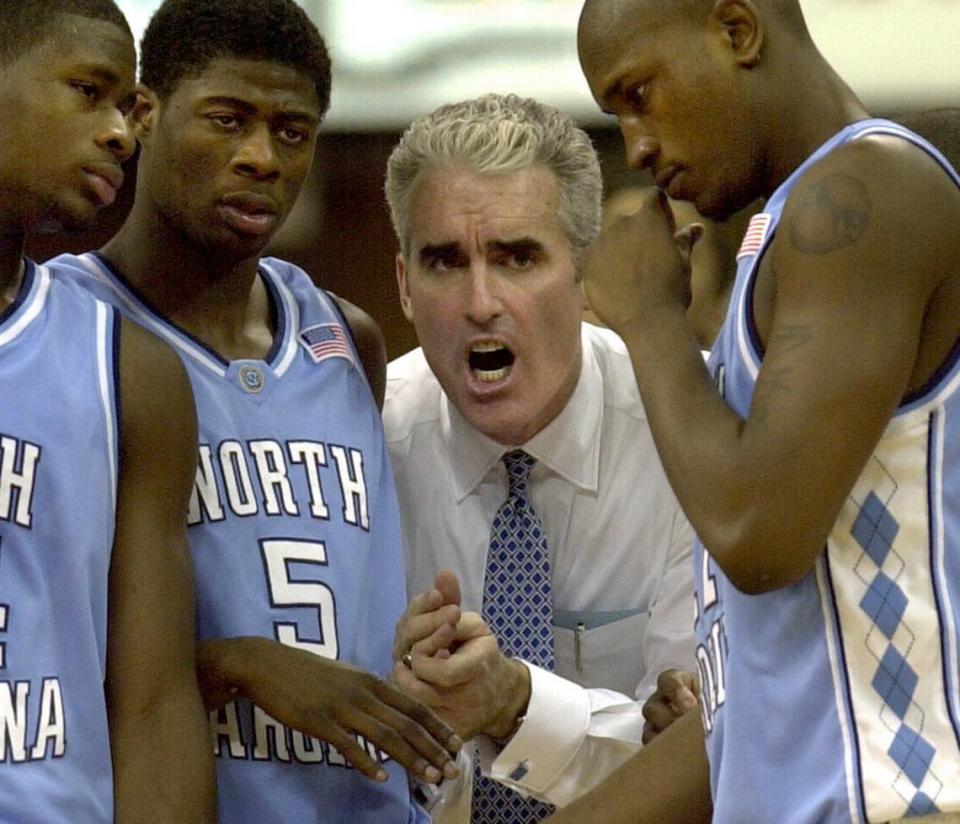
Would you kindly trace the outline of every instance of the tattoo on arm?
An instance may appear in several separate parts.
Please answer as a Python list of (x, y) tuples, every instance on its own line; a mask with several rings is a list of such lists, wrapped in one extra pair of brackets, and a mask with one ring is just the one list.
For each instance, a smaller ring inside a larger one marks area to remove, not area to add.
[(772, 343), (774, 343), (782, 355), (787, 355), (792, 354), (799, 348), (811, 342), (813, 338), (812, 329), (807, 325), (791, 324), (786, 326), (775, 334)]
[(811, 184), (798, 193), (799, 199), (795, 213), (788, 228), (790, 241), (797, 250), (805, 254), (820, 255), (827, 254), (852, 244), (862, 235), (870, 222), (872, 206), (866, 187), (858, 180), (847, 175), (838, 174), (828, 176)]
[[(758, 382), (751, 407), (749, 418), (753, 424), (764, 424), (768, 418), (769, 404), (774, 396), (787, 394), (792, 390), (788, 379), (794, 370), (793, 365), (780, 363), (777, 367), (764, 366), (762, 373), (763, 379)], [(794, 324), (786, 326), (775, 334), (771, 341), (771, 345), (776, 347), (780, 357), (791, 355), (813, 340), (812, 329), (805, 325)]]

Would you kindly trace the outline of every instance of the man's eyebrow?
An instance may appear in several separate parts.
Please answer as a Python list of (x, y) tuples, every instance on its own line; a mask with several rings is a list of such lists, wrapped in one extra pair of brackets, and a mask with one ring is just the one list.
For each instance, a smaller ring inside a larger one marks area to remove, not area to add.
[(543, 252), (545, 248), (542, 242), (534, 238), (527, 236), (514, 239), (496, 240), (490, 243), (490, 247), (496, 251), (512, 253), (519, 252)]
[(215, 95), (203, 99), (203, 104), (208, 105), (217, 105), (224, 106), (236, 109), (245, 113), (252, 113), (256, 111), (256, 107), (245, 100), (225, 95)]
[[(203, 99), (203, 105), (219, 105), (235, 109), (246, 114), (256, 114), (257, 106), (246, 100), (228, 95), (213, 95)], [(276, 116), (280, 119), (288, 121), (302, 121), (317, 124), (319, 119), (315, 113), (293, 109), (280, 111)]]
[(421, 262), (426, 262), (438, 257), (450, 257), (448, 256), (459, 254), (460, 250), (459, 244), (455, 242), (448, 242), (437, 244), (426, 244), (419, 250), (418, 257)]
[(624, 73), (620, 73), (612, 79), (602, 91), (598, 99), (602, 111), (607, 114), (615, 115), (615, 113), (604, 108), (605, 105), (614, 100), (621, 99), (624, 95), (623, 87), (626, 77)]
[(112, 69), (100, 63), (85, 63), (75, 67), (73, 71), (83, 74), (88, 74), (110, 85), (118, 85), (121, 81), (120, 76)]

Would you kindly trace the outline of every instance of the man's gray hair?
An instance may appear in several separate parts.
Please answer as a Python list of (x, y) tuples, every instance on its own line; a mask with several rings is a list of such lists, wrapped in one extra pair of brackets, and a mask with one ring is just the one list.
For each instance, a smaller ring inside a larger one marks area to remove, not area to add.
[(545, 166), (557, 176), (560, 190), (559, 218), (576, 258), (597, 236), (600, 228), (602, 181), (598, 158), (589, 137), (571, 118), (554, 108), (532, 99), (511, 95), (486, 94), (478, 98), (442, 106), (432, 113), (416, 119), (405, 132), (389, 158), (385, 189), (393, 223), (403, 255), (409, 258), (409, 200), (417, 176), (424, 169), (468, 168), (482, 174), (501, 175), (536, 166)]

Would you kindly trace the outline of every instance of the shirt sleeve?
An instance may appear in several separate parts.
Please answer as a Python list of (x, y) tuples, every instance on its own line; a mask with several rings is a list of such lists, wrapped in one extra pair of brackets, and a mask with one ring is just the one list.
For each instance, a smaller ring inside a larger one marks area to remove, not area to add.
[(531, 697), (524, 721), (503, 750), (481, 735), (479, 739), (479, 754), (482, 772), (526, 795), (531, 795), (562, 807), (591, 789), (641, 748), (644, 723), (642, 704), (653, 693), (659, 673), (669, 668), (694, 669), (692, 565), (693, 531), (679, 509), (672, 530), (670, 550), (643, 643), (644, 676), (633, 698), (609, 689), (589, 689), (528, 664), (531, 675)]
[(559, 806), (565, 805), (592, 788), (640, 748), (643, 726), (642, 703), (608, 689), (589, 689), (528, 664), (531, 675), (531, 697), (525, 718), (517, 732), (502, 751), (490, 740), (482, 736), (478, 739), (481, 768), (484, 773), (526, 795), (531, 795)]

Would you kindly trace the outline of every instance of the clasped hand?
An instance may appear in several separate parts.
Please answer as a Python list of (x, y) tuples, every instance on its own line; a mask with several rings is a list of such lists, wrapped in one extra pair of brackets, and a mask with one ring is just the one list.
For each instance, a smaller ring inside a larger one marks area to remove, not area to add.
[(398, 625), (394, 649), (393, 679), (403, 692), (429, 707), (463, 739), (468, 740), (481, 732), (495, 739), (505, 739), (515, 730), (517, 718), (523, 713), (529, 698), (529, 675), (525, 665), (503, 656), (489, 627), (476, 612), (461, 612), (459, 583), (454, 573), (443, 571), (438, 574), (434, 588), (414, 597)]

